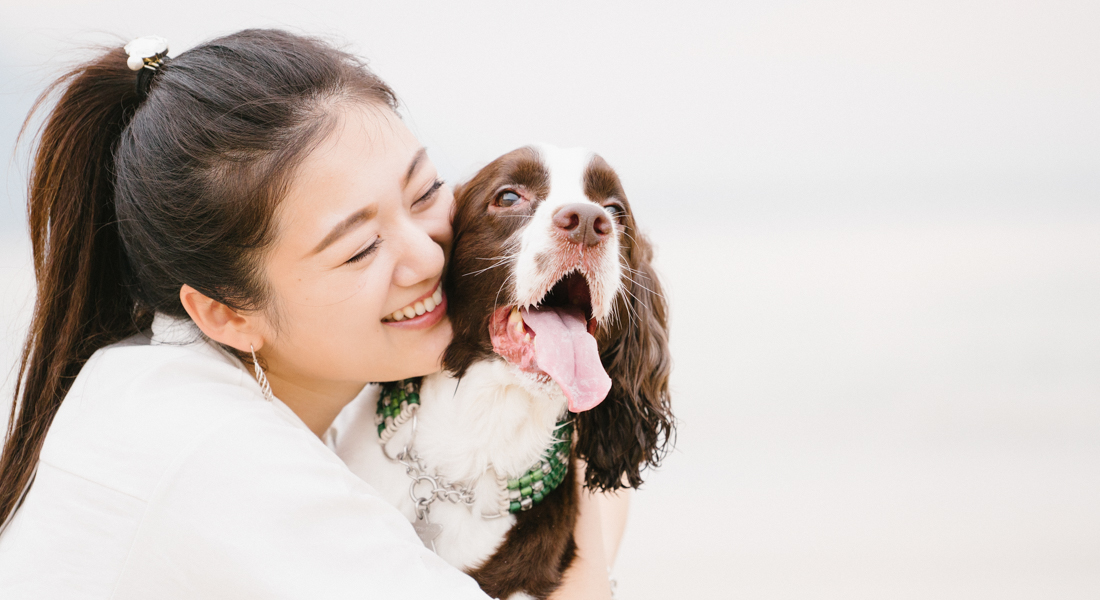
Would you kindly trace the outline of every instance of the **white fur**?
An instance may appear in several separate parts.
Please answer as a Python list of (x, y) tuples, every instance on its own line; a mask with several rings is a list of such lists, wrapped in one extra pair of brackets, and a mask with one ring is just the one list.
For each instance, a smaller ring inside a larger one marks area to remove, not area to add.
[[(502, 359), (475, 362), (461, 381), (442, 373), (424, 377), (421, 390), (421, 406), (418, 412), (414, 449), (436, 474), (451, 481), (474, 484), (476, 502), (473, 507), (437, 500), (430, 507), (430, 521), (444, 525), (436, 544), (437, 553), (451, 564), (464, 569), (475, 567), (492, 555), (515, 520), (512, 516), (486, 520), (481, 514), (498, 512), (501, 500), (498, 477), (517, 478), (538, 461), (544, 449), (550, 444), (557, 421), (565, 412), (566, 400), (555, 384), (539, 384)], [(384, 456), (373, 418), (378, 397), (376, 389), (362, 395), (340, 415), (332, 430), (330, 444), (351, 470), (374, 487), (388, 501), (401, 510), (410, 521), (415, 520), (415, 506), (409, 494), (411, 480), (402, 465)], [(396, 456), (409, 440), (412, 424), (406, 423), (386, 446), (391, 456)]]

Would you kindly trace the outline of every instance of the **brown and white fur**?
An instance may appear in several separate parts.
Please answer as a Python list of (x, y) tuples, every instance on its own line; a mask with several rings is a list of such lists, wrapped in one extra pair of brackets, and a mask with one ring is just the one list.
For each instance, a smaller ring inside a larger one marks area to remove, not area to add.
[[(444, 285), (455, 338), (443, 357), (447, 372), (423, 378), (414, 449), (439, 477), (473, 486), (476, 501), (473, 507), (442, 501), (431, 504), (430, 520), (444, 526), (434, 545), (442, 558), (471, 574), (488, 594), (496, 598), (525, 597), (544, 598), (554, 590), (574, 554), (577, 482), (571, 470), (559, 487), (529, 511), (489, 520), (481, 515), (500, 510), (500, 478), (517, 477), (538, 460), (569, 404), (561, 388), (546, 375), (519, 367), (495, 352), (490, 329), (516, 325), (510, 308), (535, 307), (549, 303), (572, 303), (584, 310), (612, 388), (596, 407), (572, 415), (576, 429), (573, 456), (586, 460), (585, 486), (604, 491), (641, 485), (641, 467), (659, 462), (673, 428), (668, 396), (667, 309), (650, 262), (651, 247), (639, 233), (618, 176), (600, 156), (584, 151), (541, 146), (520, 148), (495, 160), (456, 190), (453, 251)], [(374, 397), (340, 419), (336, 449), (347, 464), (413, 521), (416, 515), (405, 468), (384, 456), (374, 425)], [(386, 445), (392, 457), (410, 440), (408, 424)]]

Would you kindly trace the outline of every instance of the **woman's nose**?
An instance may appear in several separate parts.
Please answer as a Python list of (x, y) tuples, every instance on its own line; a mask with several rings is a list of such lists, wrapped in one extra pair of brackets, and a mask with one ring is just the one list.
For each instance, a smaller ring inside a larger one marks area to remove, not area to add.
[(443, 248), (425, 231), (421, 229), (414, 224), (410, 224), (403, 244), (402, 253), (394, 272), (394, 284), (404, 287), (411, 287), (426, 280), (438, 278), (443, 270), (445, 259)]

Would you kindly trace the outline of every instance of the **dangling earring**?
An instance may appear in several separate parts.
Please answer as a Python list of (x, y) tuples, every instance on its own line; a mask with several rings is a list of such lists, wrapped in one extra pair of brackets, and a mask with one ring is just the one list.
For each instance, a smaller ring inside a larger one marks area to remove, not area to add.
[(254, 346), (250, 343), (250, 350), (254, 365), (255, 377), (261, 388), (264, 398), (270, 402), (274, 400), (274, 396), (269, 383), (255, 353)]

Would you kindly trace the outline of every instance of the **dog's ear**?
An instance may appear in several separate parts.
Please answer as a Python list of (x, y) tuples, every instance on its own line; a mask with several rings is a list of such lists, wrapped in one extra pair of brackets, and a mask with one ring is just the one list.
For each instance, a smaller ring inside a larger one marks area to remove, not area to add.
[(648, 240), (633, 227), (632, 218), (628, 218), (627, 230), (622, 242), (628, 245), (621, 255), (625, 263), (624, 287), (616, 300), (615, 314), (610, 325), (597, 333), (603, 364), (612, 380), (612, 387), (606, 399), (593, 409), (577, 414), (577, 453), (587, 461), (586, 487), (605, 490), (639, 486), (642, 482), (641, 471), (644, 466), (657, 466), (665, 454), (674, 430), (668, 388), (671, 360), (668, 349), (668, 308), (652, 264), (652, 250)]
[(474, 179), (457, 184), (454, 188), (453, 193), (455, 199), (451, 216), (453, 235), (451, 250), (447, 261), (448, 267), (443, 283), (444, 292), (448, 300), (448, 314), (454, 334), (453, 339), (443, 354), (442, 360), (443, 368), (457, 377), (462, 377), (471, 364), (484, 354), (484, 348), (478, 343), (479, 337), (475, 329), (479, 323), (477, 317), (481, 309), (474, 307), (478, 304), (467, 296), (473, 286), (458, 286), (462, 271), (467, 265), (456, 263), (456, 251), (466, 234), (472, 227), (471, 221), (477, 217), (471, 213), (474, 200), (470, 195), (480, 193), (484, 183), (480, 173)]

